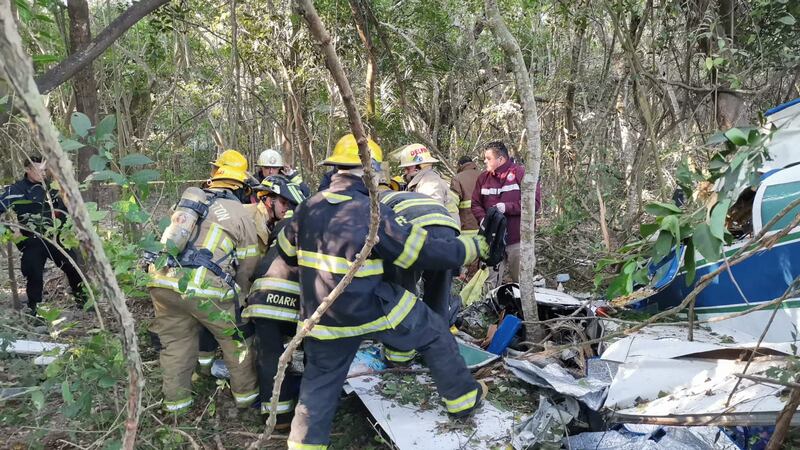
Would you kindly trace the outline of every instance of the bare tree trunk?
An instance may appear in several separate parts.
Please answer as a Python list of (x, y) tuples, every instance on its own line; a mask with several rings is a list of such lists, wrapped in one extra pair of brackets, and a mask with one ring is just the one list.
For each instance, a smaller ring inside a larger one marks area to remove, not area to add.
[(779, 450), (783, 447), (783, 443), (786, 437), (793, 417), (800, 405), (800, 389), (796, 388), (793, 388), (789, 399), (777, 418), (774, 432), (767, 445), (766, 450)]
[(229, 144), (234, 148), (239, 148), (238, 137), (238, 129), (241, 113), (240, 114), (241, 98), (240, 69), (237, 43), (238, 39), (238, 25), (236, 13), (237, 0), (231, 0), (230, 11), (230, 23), (232, 31), (231, 52), (231, 64), (232, 68), (231, 73), (232, 76), (233, 104), (229, 104), (229, 111), (230, 131)]
[(534, 272), (536, 264), (535, 247), (535, 197), (541, 162), (540, 130), (533, 88), (521, 50), (516, 40), (505, 25), (495, 0), (485, 0), (485, 8), (491, 30), (513, 67), (518, 95), (521, 101), (527, 135), (526, 174), (522, 182), (521, 245), (520, 267), (524, 268), (520, 273), (520, 288), (523, 313), (526, 321), (538, 321), (538, 314), (534, 288)]
[[(90, 61), (76, 73), (73, 79), (73, 94), (75, 98), (76, 111), (83, 113), (88, 117), (93, 125), (97, 124), (98, 115), (97, 106), (98, 101), (97, 90), (92, 61)], [(77, 54), (85, 49), (91, 42), (90, 15), (87, 0), (68, 0), (67, 4), (69, 20), (69, 39), (70, 55)], [(90, 158), (96, 153), (96, 149), (90, 146), (85, 146), (78, 151), (78, 180), (83, 181), (92, 173), (89, 164)], [(96, 186), (92, 183), (88, 189), (83, 193), (87, 201), (98, 201), (98, 194)]]
[(15, 310), (21, 310), (22, 306), (18, 291), (18, 286), (15, 268), (14, 258), (14, 254), (13, 250), (14, 246), (10, 240), (6, 245), (7, 267), (12, 297), (12, 305)]
[(638, 194), (639, 186), (637, 173), (635, 169), (637, 146), (633, 144), (632, 139), (633, 133), (627, 117), (627, 101), (629, 89), (627, 81), (627, 72), (620, 79), (621, 85), (615, 103), (616, 117), (620, 135), (620, 152), (624, 166), (624, 172), (626, 188), (626, 223), (631, 224), (638, 213), (639, 206), (638, 199)]
[(305, 320), (279, 359), (279, 364), (274, 383), (270, 406), (270, 411), (265, 432), (247, 448), (253, 450), (263, 447), (273, 431), (276, 424), (278, 401), (286, 369), (291, 360), (294, 351), (319, 321), (328, 309), (349, 284), (370, 253), (377, 240), (379, 217), (379, 206), (377, 194), (377, 177), (371, 165), (372, 155), (367, 145), (368, 140), (354, 98), (353, 93), (342, 66), (337, 56), (329, 35), (310, 0), (296, 0), (294, 4), (298, 14), (304, 18), (308, 25), (312, 35), (320, 44), (328, 68), (341, 93), (348, 117), (351, 129), (358, 143), (360, 159), (365, 173), (363, 179), (369, 191), (370, 203), (370, 222), (368, 234), (364, 245), (343, 278), (332, 291), (321, 303), (311, 316)]
[(109, 301), (122, 327), (122, 337), (123, 353), (127, 358), (129, 385), (127, 407), (127, 417), (123, 439), (123, 449), (134, 449), (141, 404), (141, 397), (144, 381), (134, 321), (125, 303), (125, 297), (118, 284), (98, 236), (94, 229), (74, 176), (72, 163), (58, 143), (58, 135), (33, 78), (33, 70), (30, 57), (24, 52), (20, 36), (10, 13), (9, 0), (0, 0), (0, 69), (19, 97), (20, 107), (30, 123), (31, 130), (35, 135), (47, 161), (47, 166), (61, 186), (61, 191), (74, 223), (74, 229), (81, 247), (88, 260), (93, 282), (102, 291), (102, 296)]
[(367, 61), (365, 86), (366, 84), (366, 113), (365, 118), (368, 125), (371, 118), (376, 114), (375, 97), (376, 73), (376, 60), (374, 46), (366, 25), (365, 8), (363, 2), (359, 0), (350, 0), (349, 2), (358, 34), (366, 50)]

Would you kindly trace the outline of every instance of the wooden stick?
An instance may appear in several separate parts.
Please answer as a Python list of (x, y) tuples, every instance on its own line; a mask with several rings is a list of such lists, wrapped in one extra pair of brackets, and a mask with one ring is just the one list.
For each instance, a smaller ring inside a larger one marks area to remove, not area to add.
[(792, 382), (785, 382), (778, 380), (770, 378), (747, 374), (742, 373), (733, 375), (737, 377), (742, 379), (746, 379), (760, 383), (769, 384), (773, 384), (786, 387), (793, 388), (800, 388), (800, 383)]
[(127, 416), (122, 448), (133, 450), (137, 433), (144, 380), (134, 320), (125, 302), (125, 298), (107, 258), (101, 242), (93, 226), (79, 190), (79, 186), (74, 176), (74, 169), (70, 160), (58, 143), (57, 133), (34, 80), (31, 59), (25, 52), (11, 12), (9, 0), (0, 0), (0, 71), (19, 98), (21, 111), (25, 115), (47, 161), (47, 166), (61, 187), (65, 203), (74, 221), (74, 229), (92, 271), (94, 284), (100, 288), (103, 297), (108, 299), (121, 325), (123, 353), (127, 358), (129, 388), (128, 389)]
[(308, 25), (312, 36), (319, 42), (327, 66), (339, 89), (348, 115), (350, 126), (359, 148), (359, 154), (364, 172), (364, 181), (369, 191), (370, 203), (370, 222), (368, 234), (363, 246), (343, 278), (328, 296), (324, 298), (314, 313), (303, 322), (279, 359), (279, 364), (274, 383), (266, 429), (248, 448), (254, 450), (264, 446), (274, 430), (277, 418), (277, 411), (280, 389), (284, 379), (286, 369), (291, 361), (294, 350), (298, 347), (304, 337), (309, 333), (352, 280), (356, 272), (363, 264), (377, 241), (379, 206), (377, 194), (377, 177), (372, 168), (372, 155), (367, 145), (368, 141), (355, 102), (352, 90), (337, 56), (329, 35), (310, 0), (294, 0), (297, 13), (303, 17)]

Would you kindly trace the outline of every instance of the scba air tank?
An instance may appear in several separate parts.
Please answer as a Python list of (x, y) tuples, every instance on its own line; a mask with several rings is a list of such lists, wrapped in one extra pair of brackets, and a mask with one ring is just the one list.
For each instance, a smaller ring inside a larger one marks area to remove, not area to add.
[(192, 234), (199, 219), (205, 216), (208, 207), (207, 202), (207, 193), (201, 189), (196, 187), (191, 187), (185, 190), (172, 215), (170, 223), (162, 235), (160, 242), (167, 246), (167, 250), (171, 252), (175, 250), (178, 254), (184, 250)]

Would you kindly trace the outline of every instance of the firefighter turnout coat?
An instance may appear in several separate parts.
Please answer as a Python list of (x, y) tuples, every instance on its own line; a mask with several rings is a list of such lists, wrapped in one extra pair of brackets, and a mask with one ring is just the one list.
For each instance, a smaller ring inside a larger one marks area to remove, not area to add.
[[(479, 251), (477, 241), (473, 238), (433, 239), (422, 227), (412, 224), (392, 211), (389, 207), (382, 205), (379, 212), (380, 218), (378, 241), (370, 255), (343, 293), (341, 299), (333, 304), (310, 334), (313, 339), (326, 340), (358, 336), (393, 328), (405, 318), (416, 300), (410, 292), (395, 289), (383, 281), (384, 260), (403, 269), (455, 269), (476, 259)], [(315, 194), (295, 210), (295, 219), (278, 233), (277, 239), (281, 257), (291, 265), (298, 265), (301, 296), (301, 317), (309, 317), (344, 276), (363, 245), (368, 234), (370, 211), (367, 187), (359, 177), (341, 173), (333, 176), (330, 189)]]

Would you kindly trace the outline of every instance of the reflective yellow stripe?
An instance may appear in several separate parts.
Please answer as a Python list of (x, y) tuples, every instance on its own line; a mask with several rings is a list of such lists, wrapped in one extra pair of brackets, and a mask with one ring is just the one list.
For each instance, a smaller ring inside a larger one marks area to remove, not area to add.
[(232, 241), (229, 237), (225, 236), (222, 240), (220, 244), (220, 249), (224, 251), (226, 254), (230, 252), (234, 249), (234, 245)]
[(165, 409), (171, 412), (175, 412), (180, 411), (189, 407), (192, 405), (193, 401), (194, 400), (190, 397), (184, 399), (170, 402), (168, 401), (164, 401)]
[(406, 291), (400, 299), (397, 305), (391, 310), (389, 314), (362, 325), (357, 326), (343, 327), (316, 325), (310, 332), (310, 336), (322, 340), (328, 340), (341, 338), (358, 336), (388, 329), (393, 329), (402, 322), (412, 309), (417, 299), (414, 295)]
[(478, 389), (474, 389), (474, 390), (457, 398), (453, 400), (449, 400), (444, 397), (444, 401), (447, 411), (450, 413), (457, 413), (466, 410), (475, 406), (477, 399)]
[[(299, 203), (303, 201), (305, 197), (302, 193), (298, 188), (291, 184), (290, 183), (287, 187), (293, 199), (294, 199)], [(286, 216), (283, 217), (286, 218)]]
[(325, 199), (332, 204), (338, 204), (352, 199), (352, 197), (347, 195), (332, 193), (334, 192), (323, 191), (322, 194)]
[(394, 264), (404, 269), (408, 268), (416, 262), (422, 247), (427, 237), (427, 231), (417, 225), (412, 225), (409, 235), (404, 244), (403, 252), (395, 259)]
[(472, 208), (471, 207), (471, 200), (465, 200), (458, 203), (459, 210), (460, 209)]
[(251, 403), (257, 399), (259, 392), (257, 389), (252, 391), (245, 393), (240, 394), (232, 391), (233, 396), (238, 407), (239, 406), (245, 406)]
[(402, 192), (391, 192), (382, 196), (381, 201), (381, 203), (387, 204), (390, 202), (392, 198), (398, 195), (402, 194)]
[(285, 227), (280, 232), (277, 240), (280, 248), (287, 256), (292, 257), (297, 257), (297, 248), (289, 242), (288, 238), (286, 238), (285, 233)]
[[(187, 285), (186, 293), (182, 293), (183, 297), (192, 297), (222, 300), (228, 300), (232, 298), (234, 293), (231, 288), (202, 287), (191, 280)], [(147, 284), (147, 287), (155, 287), (169, 289), (180, 294), (179, 285), (179, 279), (177, 278), (159, 274), (152, 274), (150, 280)], [(199, 270), (204, 268), (194, 269)]]
[(242, 317), (247, 318), (260, 318), (292, 322), (297, 322), (300, 320), (299, 311), (295, 309), (285, 308), (270, 305), (254, 304), (246, 307), (242, 313)]
[(476, 259), (478, 255), (478, 251), (477, 244), (475, 241), (474, 236), (465, 236), (463, 235), (458, 237), (458, 240), (460, 240), (464, 246), (465, 250), (465, 256), (464, 265), (468, 264), (472, 262)]
[(252, 245), (236, 249), (236, 255), (237, 259), (241, 260), (253, 257), (258, 256), (258, 245)]
[[(344, 258), (303, 250), (298, 250), (298, 265), (328, 272), (342, 275), (346, 274), (352, 264), (353, 263)], [(365, 277), (383, 274), (383, 260), (379, 259), (367, 259), (361, 267), (356, 271), (355, 277)]]
[(291, 441), (287, 441), (288, 450), (325, 450), (329, 447), (327, 445), (309, 444), (305, 444)]
[(209, 250), (213, 253), (216, 249), (220, 242), (226, 235), (223, 228), (215, 223), (211, 223), (209, 230), (204, 239), (201, 247)]
[(387, 360), (394, 362), (407, 362), (412, 360), (416, 355), (416, 350), (404, 351), (406, 352), (393, 349), (389, 347), (384, 347), (384, 355)]
[(462, 236), (466, 236), (471, 237), (477, 236), (479, 230), (475, 229), (473, 230), (461, 230), (461, 232)]
[(442, 206), (442, 204), (435, 200), (431, 199), (415, 199), (411, 200), (405, 200), (398, 203), (393, 209), (396, 213), (412, 207), (417, 206)]
[(460, 232), (460, 228), (454, 219), (450, 216), (439, 213), (431, 213), (412, 219), (410, 223), (418, 225), (421, 227), (434, 226), (436, 225), (450, 227)]
[(284, 215), (284, 218), (282, 219), (287, 219), (293, 217), (294, 213), (294, 211), (292, 210), (287, 210)]
[(291, 281), (278, 278), (269, 277), (257, 278), (251, 287), (251, 291), (265, 291), (269, 290), (274, 291), (279, 291), (299, 295), (300, 293), (300, 286), (298, 282)]

